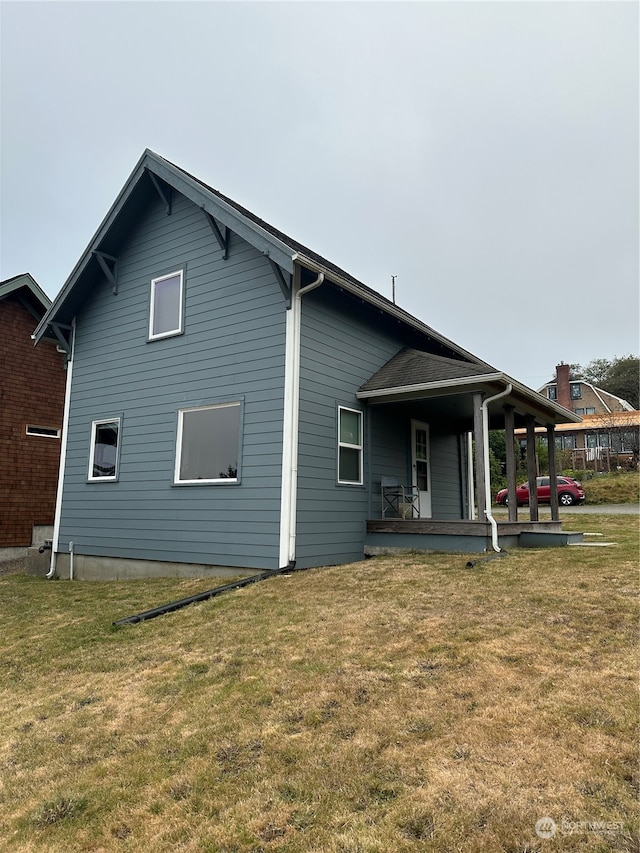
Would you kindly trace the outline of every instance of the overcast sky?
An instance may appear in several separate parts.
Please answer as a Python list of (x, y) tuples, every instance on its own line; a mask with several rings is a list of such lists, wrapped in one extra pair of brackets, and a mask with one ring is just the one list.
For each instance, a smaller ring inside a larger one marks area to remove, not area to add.
[(388, 297), (396, 274), (398, 304), (473, 353), (534, 389), (550, 379), (559, 361), (586, 364), (593, 359), (639, 354), (638, 2), (513, 2), (1, 2), (1, 279), (29, 271), (52, 299), (57, 294), (145, 148), (168, 158)]

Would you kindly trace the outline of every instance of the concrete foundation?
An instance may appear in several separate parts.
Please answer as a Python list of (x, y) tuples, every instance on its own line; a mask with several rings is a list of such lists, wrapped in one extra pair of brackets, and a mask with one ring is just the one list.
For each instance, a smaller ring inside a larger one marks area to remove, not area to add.
[[(261, 573), (257, 570), (223, 566), (107, 557), (74, 554), (73, 575), (75, 580), (127, 580), (157, 578), (235, 578), (255, 575)], [(70, 556), (67, 552), (58, 554), (56, 560), (56, 577), (62, 579), (70, 579)], [(47, 572), (49, 568), (50, 551), (47, 555)]]

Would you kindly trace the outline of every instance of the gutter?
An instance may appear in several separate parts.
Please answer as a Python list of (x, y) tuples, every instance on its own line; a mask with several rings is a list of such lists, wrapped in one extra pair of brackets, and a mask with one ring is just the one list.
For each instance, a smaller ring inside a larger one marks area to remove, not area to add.
[[(530, 413), (535, 415), (537, 419), (547, 421), (549, 416), (549, 411), (545, 412), (544, 408), (563, 418), (556, 423), (579, 423), (583, 420), (573, 412), (546, 398), (509, 376), (502, 372), (490, 373), (452, 379), (379, 389), (368, 391), (360, 391), (355, 394), (358, 399), (385, 402), (392, 402), (391, 398), (400, 399), (401, 395), (443, 390), (449, 393), (455, 393), (459, 389), (472, 388), (476, 386), (500, 382), (507, 383), (515, 393), (520, 394), (529, 404)], [(521, 402), (520, 409), (524, 408)]]
[(493, 396), (485, 399), (481, 404), (482, 418), (483, 442), (483, 454), (485, 474), (485, 516), (491, 525), (492, 533), (492, 546), (494, 551), (499, 553), (501, 550), (498, 541), (497, 523), (491, 512), (491, 486), (489, 473), (490, 469), (489, 454), (489, 448), (488, 405), (493, 402), (510, 394), (513, 389), (513, 385), (509, 382), (504, 390)]
[(325, 276), (320, 272), (314, 281), (293, 293), (291, 308), (287, 313), (286, 322), (285, 412), (283, 434), (283, 460), (281, 506), (280, 565), (284, 566), (292, 563), (296, 558), (297, 488), (298, 466), (299, 398), (301, 334), (301, 298), (324, 283)]
[(368, 288), (364, 291), (365, 285), (351, 282), (339, 273), (313, 260), (304, 254), (297, 251), (293, 256), (293, 261), (302, 265), (311, 271), (324, 274), (340, 287), (384, 312), (409, 325), (468, 359), (474, 364), (486, 364), (471, 353), (465, 350), (418, 319), (374, 291)]

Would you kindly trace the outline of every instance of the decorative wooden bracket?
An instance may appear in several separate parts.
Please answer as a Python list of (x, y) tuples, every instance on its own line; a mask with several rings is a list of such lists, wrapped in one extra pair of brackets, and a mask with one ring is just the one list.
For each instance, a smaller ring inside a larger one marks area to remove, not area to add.
[(165, 206), (167, 215), (171, 215), (171, 187), (156, 177), (148, 168), (147, 172), (161, 200)]
[(286, 310), (290, 309), (291, 305), (292, 285), (292, 276), (287, 274), (287, 278), (285, 278), (285, 274), (280, 266), (269, 257), (268, 258), (269, 262), (274, 272), (276, 278), (286, 300)]
[(96, 258), (105, 276), (112, 286), (114, 296), (118, 292), (117, 269), (117, 258), (95, 249), (92, 253)]
[(222, 257), (224, 261), (228, 258), (228, 254), (230, 234), (230, 230), (227, 226), (223, 226), (224, 234), (221, 230), (213, 216), (210, 215), (207, 211), (203, 209), (206, 218), (214, 234), (223, 253)]
[(70, 356), (71, 347), (70, 343), (64, 335), (62, 331), (63, 329), (69, 331), (71, 330), (71, 326), (65, 324), (51, 323), (50, 327), (53, 331), (62, 349)]

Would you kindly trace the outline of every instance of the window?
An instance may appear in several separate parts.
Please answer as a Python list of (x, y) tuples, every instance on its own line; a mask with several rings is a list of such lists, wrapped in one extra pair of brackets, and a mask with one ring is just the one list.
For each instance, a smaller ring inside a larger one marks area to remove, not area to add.
[(585, 412), (586, 415), (595, 414), (595, 407), (586, 407)]
[(576, 440), (575, 435), (568, 435), (563, 434), (555, 436), (555, 447), (559, 450), (575, 449), (576, 444)]
[(555, 385), (551, 385), (549, 386), (548, 387), (548, 399), (554, 401), (558, 400), (557, 399), (557, 386)]
[(58, 428), (44, 427), (32, 425), (26, 425), (26, 434), (30, 436), (46, 437), (51, 438), (60, 438), (60, 429)]
[(581, 391), (581, 383), (570, 383), (570, 395), (572, 400), (581, 399), (582, 396)]
[(585, 408), (583, 407), (581, 408), (575, 408), (574, 410), (575, 414), (580, 416), (585, 415)]
[(151, 293), (149, 335), (150, 340), (181, 334), (183, 330), (183, 271), (181, 270), (151, 280)]
[(89, 481), (112, 481), (117, 479), (118, 450), (120, 427), (120, 418), (94, 421), (92, 425), (91, 444), (89, 468)]
[(362, 431), (362, 412), (345, 408), (339, 406), (338, 413), (338, 482), (347, 484), (362, 484), (362, 452), (363, 448)]
[(191, 484), (219, 483), (221, 484), (238, 483), (238, 464), (241, 414), (240, 402), (235, 402), (181, 410), (178, 414), (177, 451), (174, 483)]

